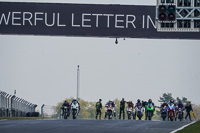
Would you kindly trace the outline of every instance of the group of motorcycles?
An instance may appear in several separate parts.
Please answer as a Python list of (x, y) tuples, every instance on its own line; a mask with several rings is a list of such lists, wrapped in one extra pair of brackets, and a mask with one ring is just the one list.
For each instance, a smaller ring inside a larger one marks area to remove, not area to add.
[(166, 105), (168, 106), (163, 106), (161, 109), (161, 116), (164, 121), (165, 121), (167, 117), (169, 122), (169, 119), (171, 121), (175, 120), (175, 122), (178, 118), (180, 121), (183, 119), (183, 109), (182, 108), (178, 108), (178, 106), (176, 106), (172, 103), (170, 104)]
[(62, 112), (63, 110), (62, 115), (63, 113), (63, 118), (66, 119), (71, 115), (72, 115), (72, 118), (75, 119), (77, 118), (78, 114), (80, 109), (79, 104), (77, 100), (73, 100), (71, 104), (72, 105), (67, 106), (63, 106), (61, 109)]
[[(146, 107), (138, 106), (136, 106), (133, 110), (133, 108), (128, 106), (126, 107), (126, 111), (128, 119), (136, 119), (136, 115), (140, 121), (143, 116), (145, 112), (146, 117), (145, 120), (151, 120), (153, 115), (153, 113), (155, 109), (154, 105), (151, 103), (147, 104)], [(171, 121), (179, 119), (181, 121), (183, 118), (183, 109), (181, 108), (177, 108), (179, 107), (174, 105), (176, 104), (171, 103), (165, 106), (161, 107), (161, 116), (164, 121), (166, 120), (166, 118)], [(60, 109), (62, 110), (63, 118), (66, 119), (72, 115), (72, 118), (75, 119), (77, 118), (80, 108), (79, 104), (77, 100), (73, 100), (70, 106), (64, 106)], [(108, 119), (112, 119), (114, 117), (116, 120), (116, 112), (113, 106), (111, 105), (107, 105), (105, 106), (107, 117)]]
[[(127, 106), (126, 111), (128, 119), (136, 119), (136, 115), (140, 121), (143, 116), (145, 112), (147, 116), (146, 119), (147, 121), (147, 119), (150, 120), (152, 119), (153, 113), (155, 109), (154, 105), (153, 104), (149, 104), (145, 106), (147, 107), (145, 108), (141, 106), (137, 106), (133, 109), (132, 107)], [(111, 106), (111, 105), (107, 105), (109, 106), (106, 106), (106, 110), (108, 119), (112, 119), (114, 117), (116, 120), (116, 112), (114, 108), (114, 107)]]

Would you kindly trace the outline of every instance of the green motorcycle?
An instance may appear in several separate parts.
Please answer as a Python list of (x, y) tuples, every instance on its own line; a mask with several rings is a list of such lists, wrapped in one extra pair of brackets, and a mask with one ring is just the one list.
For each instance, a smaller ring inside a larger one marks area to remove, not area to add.
[(147, 120), (151, 120), (151, 119), (153, 115), (154, 109), (154, 105), (151, 103), (149, 103), (146, 107), (146, 120), (149, 119)]

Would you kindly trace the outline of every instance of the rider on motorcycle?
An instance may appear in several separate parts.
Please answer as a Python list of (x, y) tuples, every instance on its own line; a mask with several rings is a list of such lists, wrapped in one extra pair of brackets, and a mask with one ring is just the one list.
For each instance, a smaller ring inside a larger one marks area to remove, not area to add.
[(181, 108), (183, 111), (184, 107), (182, 103), (182, 101), (179, 101), (177, 106), (179, 107), (177, 108)]
[(167, 103), (171, 105), (172, 104), (174, 104), (174, 100), (172, 99)]
[(128, 102), (127, 101), (128, 107), (132, 107), (132, 109), (134, 105), (131, 100)]
[(68, 112), (70, 108), (69, 109), (69, 105), (70, 107), (69, 102), (68, 103), (66, 99), (62, 105), (61, 110), (62, 108), (62, 115), (64, 115), (64, 107), (67, 107)]
[(71, 103), (72, 106), (73, 102), (77, 102), (79, 107), (78, 113), (79, 115), (80, 109), (80, 104), (78, 100), (77, 99), (73, 99)]
[(66, 99), (62, 105), (62, 107), (65, 106), (69, 107), (69, 101), (68, 103)]
[(114, 109), (115, 105), (115, 104), (112, 100), (111, 98), (106, 104), (106, 106), (109, 105), (111, 105)]
[(132, 119), (131, 118), (135, 119), (135, 115), (133, 114), (134, 106), (134, 105), (131, 100), (128, 102), (127, 103), (128, 106), (126, 108), (128, 119)]
[[(184, 108), (184, 104), (183, 106), (182, 101), (179, 100), (177, 107), (178, 105), (178, 109), (180, 108), (183, 112)], [(177, 112), (176, 114), (178, 114), (178, 110)], [(183, 114), (182, 115), (183, 117)]]
[(152, 103), (153, 107), (154, 106), (154, 102), (153, 104), (152, 99), (149, 99), (147, 103), (148, 104)]
[(65, 106), (69, 107), (69, 101), (68, 103), (66, 99), (62, 105), (62, 110), (63, 109), (65, 109), (63, 107)]
[[(138, 99), (136, 104), (135, 107), (140, 108), (138, 107), (142, 107), (142, 103), (141, 103), (140, 99)], [(135, 114), (136, 116), (136, 111)]]
[[(149, 99), (146, 105), (152, 104), (154, 107), (154, 102), (153, 104), (152, 99)], [(145, 120), (147, 120), (147, 112), (145, 108), (145, 118), (146, 116)], [(153, 111), (154, 113), (155, 109), (155, 107)], [(152, 115), (153, 117), (153, 112)]]
[[(174, 104), (175, 107), (174, 100), (172, 99), (168, 102), (168, 105), (172, 106), (170, 105)], [(169, 113), (168, 111), (168, 115), (169, 117)], [(175, 116), (175, 112), (173, 112), (174, 114)]]
[[(110, 106), (114, 108), (115, 106), (114, 100), (113, 102), (111, 98), (105, 105), (105, 107), (112, 105)], [(104, 120), (107, 116), (107, 110), (105, 113), (105, 117)], [(115, 118), (116, 116), (115, 111), (114, 113)]]
[(143, 106), (142, 105), (142, 104), (140, 100), (141, 99), (138, 99), (136, 104), (135, 107)]
[(161, 106), (161, 108), (162, 108), (168, 105), (165, 101)]

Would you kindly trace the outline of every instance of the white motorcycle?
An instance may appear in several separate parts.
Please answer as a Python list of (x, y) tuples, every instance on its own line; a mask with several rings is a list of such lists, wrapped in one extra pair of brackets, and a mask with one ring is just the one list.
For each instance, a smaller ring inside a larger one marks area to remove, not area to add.
[(135, 107), (136, 115), (137, 116), (140, 121), (143, 115), (144, 109), (142, 106), (141, 106), (137, 106)]
[(105, 107), (106, 111), (106, 114), (105, 118), (108, 117), (108, 119), (112, 119), (113, 115), (114, 116), (116, 120), (116, 113), (114, 107), (111, 106), (113, 105), (109, 104), (105, 106), (106, 108)]
[(78, 101), (74, 99), (71, 104), (71, 111), (73, 119), (76, 119), (78, 115), (79, 111), (79, 105)]

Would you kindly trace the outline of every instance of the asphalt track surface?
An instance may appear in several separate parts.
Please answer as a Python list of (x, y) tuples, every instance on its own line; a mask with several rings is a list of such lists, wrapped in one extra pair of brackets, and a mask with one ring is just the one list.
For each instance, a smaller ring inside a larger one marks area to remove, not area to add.
[(0, 133), (170, 133), (170, 132), (190, 123), (191, 122), (181, 121), (183, 122), (177, 121), (172, 121), (174, 122), (166, 121), (147, 121), (141, 120), (143, 121), (135, 120), (80, 120), (76, 119), (78, 120), (0, 120)]

